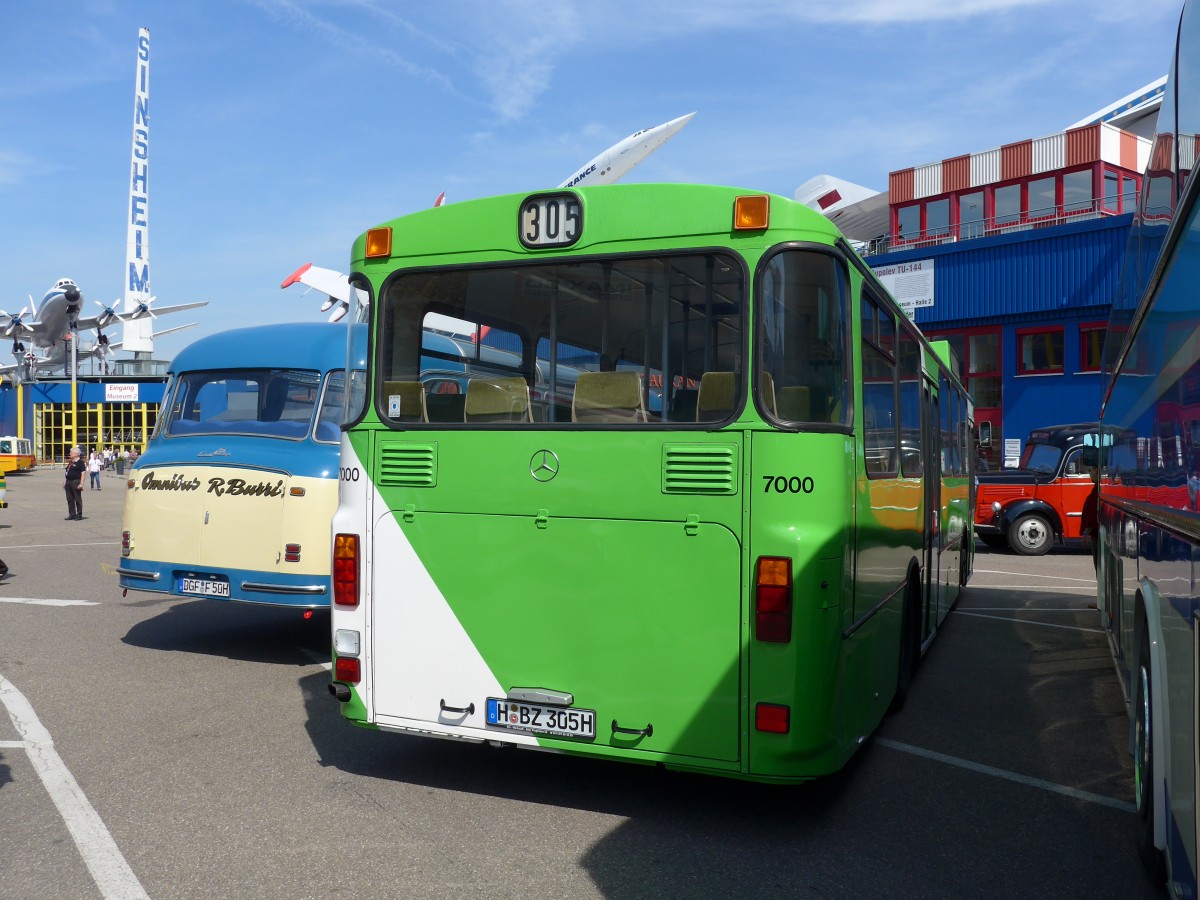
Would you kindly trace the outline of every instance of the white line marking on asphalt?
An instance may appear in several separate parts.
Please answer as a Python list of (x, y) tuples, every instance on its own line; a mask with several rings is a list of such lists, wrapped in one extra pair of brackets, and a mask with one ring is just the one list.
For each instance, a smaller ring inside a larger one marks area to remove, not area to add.
[(24, 741), (0, 741), (0, 749), (24, 749), (28, 747), (28, 743)]
[(93, 879), (103, 897), (118, 900), (149, 900), (148, 896), (119, 850), (111, 835), (56, 751), (50, 734), (37, 717), (30, 703), (17, 688), (0, 675), (0, 697), (16, 729), (25, 739), (24, 744), (31, 762), (68, 828)]
[(1021, 619), (1014, 617), (984, 615), (960, 610), (954, 610), (955, 614), (1008, 622), (1019, 622), (1024, 625), (1034, 625), (1044, 627), (1049, 627), (1093, 633), (1104, 633), (1102, 628), (1090, 628), (1037, 621), (1029, 619)]
[(1057, 593), (1077, 591), (1084, 591), (1090, 593), (1096, 593), (1096, 586), (1081, 586), (1067, 585), (1055, 587), (1043, 587), (1039, 586), (986, 584), (988, 585), (973, 585), (971, 586), (983, 589), (1009, 590), (1030, 593)]
[(1014, 575), (1025, 577), (1038, 578), (1085, 582), (1095, 585), (1096, 581), (1094, 577), (1090, 578), (1074, 578), (1063, 576), (1044, 575), (1026, 572), (1021, 572), (1002, 570), (991, 570), (973, 569), (974, 574), (989, 574)]
[(981, 764), (884, 738), (876, 737), (874, 742), (886, 747), (973, 771), (1066, 796), (1075, 799), (1108, 807), (1131, 813), (1136, 811), (1134, 804), (1097, 794)]
[(972, 607), (960, 609), (955, 611), (976, 612), (1054, 612), (1074, 613), (1095, 611), (1095, 607), (1066, 606), (1052, 607), (1036, 607), (1015, 606), (1011, 607)]
[(36, 605), (59, 606), (82, 606), (101, 605), (97, 602), (80, 600), (56, 599), (30, 598), (0, 597), (0, 602)]
[(102, 542), (92, 542), (60, 543), (37, 545), (10, 545), (0, 546), (0, 549), (7, 550), (14, 550), (37, 549), (67, 547), (108, 546), (118, 546), (120, 541), (104, 541)]

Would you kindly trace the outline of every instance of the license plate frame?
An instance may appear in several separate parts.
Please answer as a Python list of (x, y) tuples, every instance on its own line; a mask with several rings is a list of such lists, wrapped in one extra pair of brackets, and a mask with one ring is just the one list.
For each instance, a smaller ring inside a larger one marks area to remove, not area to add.
[(190, 596), (213, 597), (228, 599), (230, 595), (230, 584), (227, 578), (199, 578), (180, 576), (176, 582), (177, 591), (181, 594)]
[(588, 740), (594, 740), (596, 732), (596, 710), (559, 706), (505, 698), (487, 697), (485, 703), (485, 721), (488, 726), (507, 730), (548, 736)]

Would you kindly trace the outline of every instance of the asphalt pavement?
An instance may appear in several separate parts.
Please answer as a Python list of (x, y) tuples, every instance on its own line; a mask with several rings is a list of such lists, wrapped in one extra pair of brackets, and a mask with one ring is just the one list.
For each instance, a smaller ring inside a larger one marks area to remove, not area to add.
[(10, 508), (0, 511), (0, 554), (12, 571), (0, 590), (0, 811), (0, 898), (605, 897), (880, 897), (1147, 898), (1164, 896), (1142, 876), (1133, 842), (1132, 783), (1124, 702), (1095, 609), (1090, 555), (1059, 552), (1035, 560), (979, 548), (975, 577), (923, 662), (907, 701), (839, 776), (797, 788), (782, 788), (528, 751), (488, 748), (356, 729), (344, 722), (328, 692), (328, 618), (258, 607), (121, 592), (116, 579), (123, 479), (105, 472), (102, 491), (84, 490), (84, 521), (68, 522), (58, 466), (8, 478)]

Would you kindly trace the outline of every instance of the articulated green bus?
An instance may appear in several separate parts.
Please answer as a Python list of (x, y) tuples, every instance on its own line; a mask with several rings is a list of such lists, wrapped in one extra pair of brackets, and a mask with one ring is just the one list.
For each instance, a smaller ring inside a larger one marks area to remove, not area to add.
[(363, 727), (612, 758), (765, 781), (795, 782), (838, 770), (904, 696), (919, 661), (972, 569), (972, 408), (947, 346), (928, 344), (828, 219), (784, 197), (699, 185), (617, 185), (482, 199), (419, 212), (370, 230), (354, 243), (351, 279), (371, 333), (363, 402), (347, 409), (334, 525), (334, 693), (346, 718)]

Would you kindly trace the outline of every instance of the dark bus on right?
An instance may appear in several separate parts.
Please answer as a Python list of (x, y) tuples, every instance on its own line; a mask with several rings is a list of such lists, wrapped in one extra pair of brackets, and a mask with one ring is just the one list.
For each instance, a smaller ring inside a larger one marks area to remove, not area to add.
[(1107, 380), (1100, 418), (1097, 581), (1100, 612), (1129, 701), (1129, 747), (1134, 763), (1138, 850), (1150, 873), (1178, 897), (1197, 897), (1197, 770), (1197, 704), (1200, 667), (1200, 513), (1196, 510), (1200, 487), (1200, 183), (1194, 166), (1200, 123), (1200, 9), (1193, 0), (1185, 4), (1155, 140), (1125, 258), (1120, 294), (1114, 303), (1105, 349)]

